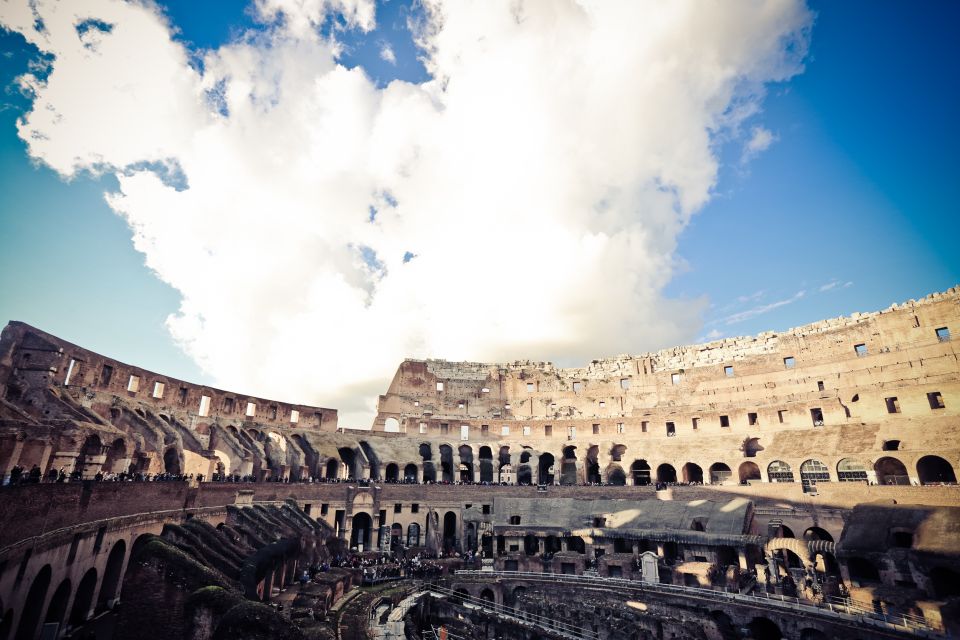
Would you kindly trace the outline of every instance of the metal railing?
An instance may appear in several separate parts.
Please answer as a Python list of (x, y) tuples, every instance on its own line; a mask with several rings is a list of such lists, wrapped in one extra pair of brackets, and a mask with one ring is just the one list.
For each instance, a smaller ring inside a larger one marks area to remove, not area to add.
[(553, 617), (544, 616), (513, 608), (467, 594), (436, 584), (425, 585), (426, 591), (435, 593), (440, 596), (458, 601), (468, 608), (474, 608), (492, 612), (499, 616), (508, 618), (517, 623), (538, 627), (553, 634), (572, 640), (599, 640), (599, 633), (590, 629), (586, 629), (564, 622)]
[(789, 596), (768, 593), (742, 594), (703, 588), (639, 581), (620, 578), (599, 577), (570, 574), (549, 574), (515, 571), (486, 571), (457, 570), (455, 576), (476, 577), (487, 579), (516, 579), (605, 588), (628, 589), (668, 594), (694, 596), (712, 600), (723, 600), (754, 605), (760, 607), (771, 607), (856, 623), (882, 627), (935, 637), (949, 636), (946, 632), (933, 626), (922, 617), (908, 614), (888, 614), (856, 601), (832, 598), (822, 604)]

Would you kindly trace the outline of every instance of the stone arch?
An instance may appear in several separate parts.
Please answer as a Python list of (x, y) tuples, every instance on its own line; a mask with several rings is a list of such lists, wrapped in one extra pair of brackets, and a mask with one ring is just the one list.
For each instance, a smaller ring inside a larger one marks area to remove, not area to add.
[(753, 462), (748, 461), (742, 463), (739, 467), (738, 472), (740, 483), (743, 484), (747, 483), (751, 480), (761, 480), (762, 478), (759, 466)]
[(432, 460), (432, 448), (430, 443), (420, 443), (418, 450), (419, 454), (424, 462)]
[(542, 485), (546, 484), (547, 485), (553, 484), (555, 476), (554, 471), (555, 460), (553, 455), (547, 452), (540, 455), (538, 461), (538, 483)]
[(430, 482), (432, 483), (436, 482), (437, 478), (436, 474), (436, 470), (433, 462), (429, 461), (425, 461), (423, 464), (423, 469), (422, 478), (424, 483)]
[(767, 471), (769, 482), (774, 483), (793, 483), (795, 480), (793, 471), (789, 464), (781, 460), (774, 460), (767, 466)]
[(127, 470), (129, 463), (129, 458), (127, 452), (127, 446), (124, 438), (116, 438), (111, 444), (106, 453), (106, 458), (103, 467), (104, 471), (115, 473), (121, 473)]
[(916, 466), (919, 480), (922, 485), (933, 484), (956, 484), (956, 477), (955, 472), (951, 464), (942, 457), (934, 455), (927, 455), (920, 458), (917, 462)]
[(532, 472), (529, 464), (522, 464), (518, 466), (517, 477), (517, 484), (520, 485), (528, 486), (532, 484)]
[(415, 463), (408, 463), (404, 468), (404, 474), (403, 478), (404, 482), (409, 483), (416, 483), (418, 479), (418, 469)]
[(348, 447), (340, 447), (338, 450), (338, 454), (344, 466), (344, 474), (347, 479), (355, 479), (357, 470), (356, 467), (356, 454), (354, 450)]
[(586, 460), (586, 479), (588, 483), (595, 484), (599, 484), (601, 480), (599, 461), (599, 449), (598, 445), (592, 445), (587, 449)]
[(69, 579), (64, 579), (60, 584), (54, 593), (48, 606), (46, 615), (44, 619), (44, 624), (53, 624), (62, 625), (66, 614), (67, 605), (71, 594), (71, 583)]
[(626, 475), (622, 467), (617, 464), (611, 463), (605, 471), (606, 480), (607, 484), (615, 486), (624, 486), (626, 483)]
[(350, 544), (351, 548), (360, 548), (361, 544), (364, 551), (370, 550), (370, 543), (372, 535), (372, 519), (370, 515), (365, 512), (354, 513), (351, 528), (351, 535)]
[(464, 444), (459, 447), (458, 451), (460, 459), (460, 465), (458, 471), (458, 479), (463, 483), (473, 482), (474, 474), (473, 449), (468, 445)]
[(657, 467), (657, 483), (676, 483), (677, 477), (676, 469), (672, 465), (664, 462)]
[(325, 474), (326, 480), (332, 480), (337, 479), (339, 475), (340, 463), (336, 458), (329, 458), (326, 464)]
[(730, 616), (724, 612), (719, 610), (710, 611), (710, 617), (716, 626), (722, 640), (739, 640), (740, 636)]
[(420, 545), (420, 525), (417, 523), (411, 523), (407, 529), (407, 547), (416, 547)]
[(722, 484), (728, 481), (732, 476), (732, 472), (729, 466), (722, 462), (716, 462), (709, 467), (710, 484)]
[(453, 511), (448, 511), (444, 514), (443, 523), (443, 545), (445, 549), (455, 549), (457, 540), (457, 514)]
[(756, 457), (756, 455), (759, 451), (763, 451), (765, 449), (760, 444), (760, 438), (756, 437), (746, 439), (741, 447), (745, 457)]
[(784, 637), (778, 625), (768, 618), (761, 616), (752, 619), (747, 626), (753, 640), (780, 640)]
[(803, 533), (803, 539), (808, 542), (813, 541), (820, 541), (835, 542), (831, 534), (823, 528), (816, 526), (811, 526)]
[(491, 447), (484, 445), (479, 448), (478, 456), (479, 460), (479, 480), (483, 483), (491, 483), (494, 481), (493, 462), (493, 456)]
[(878, 484), (889, 485), (910, 485), (910, 479), (906, 467), (899, 459), (889, 456), (885, 456), (877, 460), (874, 465), (874, 469), (877, 477)]
[(786, 551), (792, 553), (799, 559), (803, 566), (807, 566), (811, 564), (812, 560), (810, 556), (809, 547), (806, 541), (797, 539), (793, 537), (770, 538), (765, 546), (765, 551), (768, 556), (773, 555), (779, 551)]
[(801, 481), (804, 491), (814, 491), (817, 483), (830, 482), (829, 471), (826, 465), (818, 459), (811, 458), (803, 462), (800, 467), (800, 475)]
[(844, 458), (839, 461), (837, 465), (837, 474), (839, 482), (862, 482), (866, 483), (868, 481), (867, 468), (862, 462), (854, 458)]
[(384, 432), (390, 432), (395, 433), (400, 431), (400, 424), (398, 419), (393, 417), (389, 417), (385, 419), (384, 428)]
[(480, 593), (480, 599), (485, 602), (496, 603), (495, 593), (489, 588), (484, 588)]
[(182, 472), (182, 458), (176, 446), (173, 446), (166, 449), (163, 458), (165, 472), (174, 475), (180, 475)]
[(445, 483), (454, 483), (453, 455), (453, 448), (448, 444), (441, 444), (439, 447), (441, 470), (441, 480)]
[(69, 620), (71, 625), (76, 626), (84, 623), (92, 612), (93, 600), (97, 584), (98, 578), (97, 570), (92, 567), (83, 575), (76, 592)]
[(385, 475), (384, 480), (387, 482), (397, 482), (399, 479), (399, 466), (395, 463), (388, 463), (385, 468)]
[(703, 471), (701, 467), (695, 463), (691, 462), (687, 462), (682, 468), (682, 474), (683, 482), (693, 484), (703, 484)]
[(37, 627), (42, 615), (48, 589), (51, 581), (52, 571), (51, 567), (48, 563), (39, 570), (33, 580), (24, 602), (15, 640), (33, 640), (36, 635)]
[(627, 449), (626, 445), (620, 444), (614, 444), (610, 451), (610, 455), (611, 461), (616, 462), (621, 462), (624, 455)]
[(76, 468), (80, 470), (84, 478), (91, 478), (101, 469), (103, 464), (100, 457), (103, 455), (105, 448), (100, 438), (97, 434), (91, 434), (85, 439), (81, 449), (81, 454), (76, 463)]
[(883, 441), (882, 448), (883, 451), (896, 451), (901, 449), (901, 440), (897, 439)]
[(113, 604), (120, 594), (122, 571), (126, 554), (126, 544), (124, 540), (118, 540), (113, 546), (109, 554), (98, 599), (98, 610), (112, 608)]
[(645, 486), (651, 484), (651, 469), (649, 463), (644, 459), (636, 459), (631, 465), (631, 477), (635, 486)]
[(402, 525), (398, 523), (394, 523), (391, 527), (390, 542), (390, 546), (391, 550), (393, 550), (401, 545), (403, 536), (403, 529)]

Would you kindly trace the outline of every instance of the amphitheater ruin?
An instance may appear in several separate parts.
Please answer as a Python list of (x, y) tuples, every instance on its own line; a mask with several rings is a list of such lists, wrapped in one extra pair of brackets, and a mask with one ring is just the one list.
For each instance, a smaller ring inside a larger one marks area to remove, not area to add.
[(829, 320), (791, 330), (599, 360), (577, 369), (530, 361), (497, 364), (405, 360), (382, 397), (370, 431), (340, 427), (336, 409), (279, 402), (181, 381), (99, 355), (23, 323), (10, 322), (0, 337), (0, 613), (0, 640), (46, 638), (267, 638), (704, 639), (941, 638), (960, 633), (960, 367), (956, 336), (960, 329), (960, 288), (882, 310)]

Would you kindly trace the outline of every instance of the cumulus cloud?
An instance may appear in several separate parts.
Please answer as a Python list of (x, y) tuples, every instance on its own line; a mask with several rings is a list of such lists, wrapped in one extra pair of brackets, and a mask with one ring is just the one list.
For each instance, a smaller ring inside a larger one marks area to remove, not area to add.
[(754, 159), (776, 142), (778, 138), (773, 132), (762, 126), (756, 126), (752, 128), (749, 140), (745, 144), (741, 161), (745, 163)]
[[(339, 407), (346, 425), (368, 423), (375, 400), (404, 356), (486, 360), (564, 357), (567, 362), (685, 342), (697, 334), (703, 302), (668, 300), (660, 293), (674, 271), (677, 235), (711, 196), (718, 170), (716, 141), (757, 113), (766, 83), (787, 79), (801, 70), (811, 16), (802, 3), (778, 0), (736, 3), (691, 1), (664, 4), (564, 1), (538, 3), (426, 1), (416, 37), (431, 79), (419, 85), (397, 81), (379, 89), (361, 70), (338, 63), (337, 28), (322, 36), (318, 27), (335, 12), (340, 28), (373, 29), (374, 5), (366, 0), (255, 0), (264, 27), (203, 55), (200, 65), (171, 36), (171, 27), (153, 5), (111, 0), (54, 3), (12, 0), (0, 16), (1, 21), (56, 58), (46, 82), (28, 75), (22, 82), (36, 99), (18, 127), (31, 155), (69, 178), (79, 171), (112, 172), (120, 185), (107, 201), (130, 225), (148, 267), (181, 293), (181, 307), (167, 322), (174, 339), (223, 386), (285, 399)], [(78, 35), (77, 25), (90, 18), (111, 26), (85, 38)]]
[(385, 61), (392, 65), (396, 65), (396, 56), (393, 49), (389, 43), (382, 43), (380, 51), (380, 58)]

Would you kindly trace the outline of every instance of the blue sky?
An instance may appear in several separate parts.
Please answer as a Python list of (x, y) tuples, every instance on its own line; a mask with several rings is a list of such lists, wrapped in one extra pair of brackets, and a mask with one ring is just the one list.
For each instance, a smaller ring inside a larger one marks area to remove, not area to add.
[[(812, 2), (815, 19), (804, 71), (785, 82), (768, 84), (762, 112), (743, 126), (760, 126), (776, 137), (768, 149), (745, 161), (742, 140), (717, 143), (721, 166), (712, 197), (678, 236), (675, 258), (684, 263), (662, 291), (668, 298), (709, 301), (696, 337), (747, 335), (770, 329), (780, 330), (820, 319), (874, 309), (953, 286), (960, 280), (960, 253), (955, 248), (960, 232), (960, 165), (957, 115), (960, 111), (960, 42), (955, 33), (960, 20), (960, 3)], [(0, 82), (4, 87), (0, 132), (0, 317), (25, 321), (101, 353), (190, 380), (213, 383), (219, 378), (204, 371), (176, 346), (163, 322), (179, 308), (180, 292), (160, 281), (144, 264), (144, 256), (133, 248), (129, 224), (106, 204), (103, 192), (117, 190), (117, 178), (82, 173), (67, 182), (44, 164), (30, 159), (15, 124), (31, 105), (12, 85), (38, 54), (19, 34), (0, 31)], [(421, 83), (428, 77), (407, 27), (407, 17), (420, 11), (395, 0), (377, 6), (377, 29), (369, 33), (324, 25), (339, 32), (345, 51), (338, 61), (347, 67), (360, 66), (380, 89), (395, 79)], [(244, 2), (159, 2), (179, 32), (175, 37), (192, 51), (215, 48), (251, 29), (261, 29)], [(394, 53), (395, 64), (383, 58), (385, 45)]]

